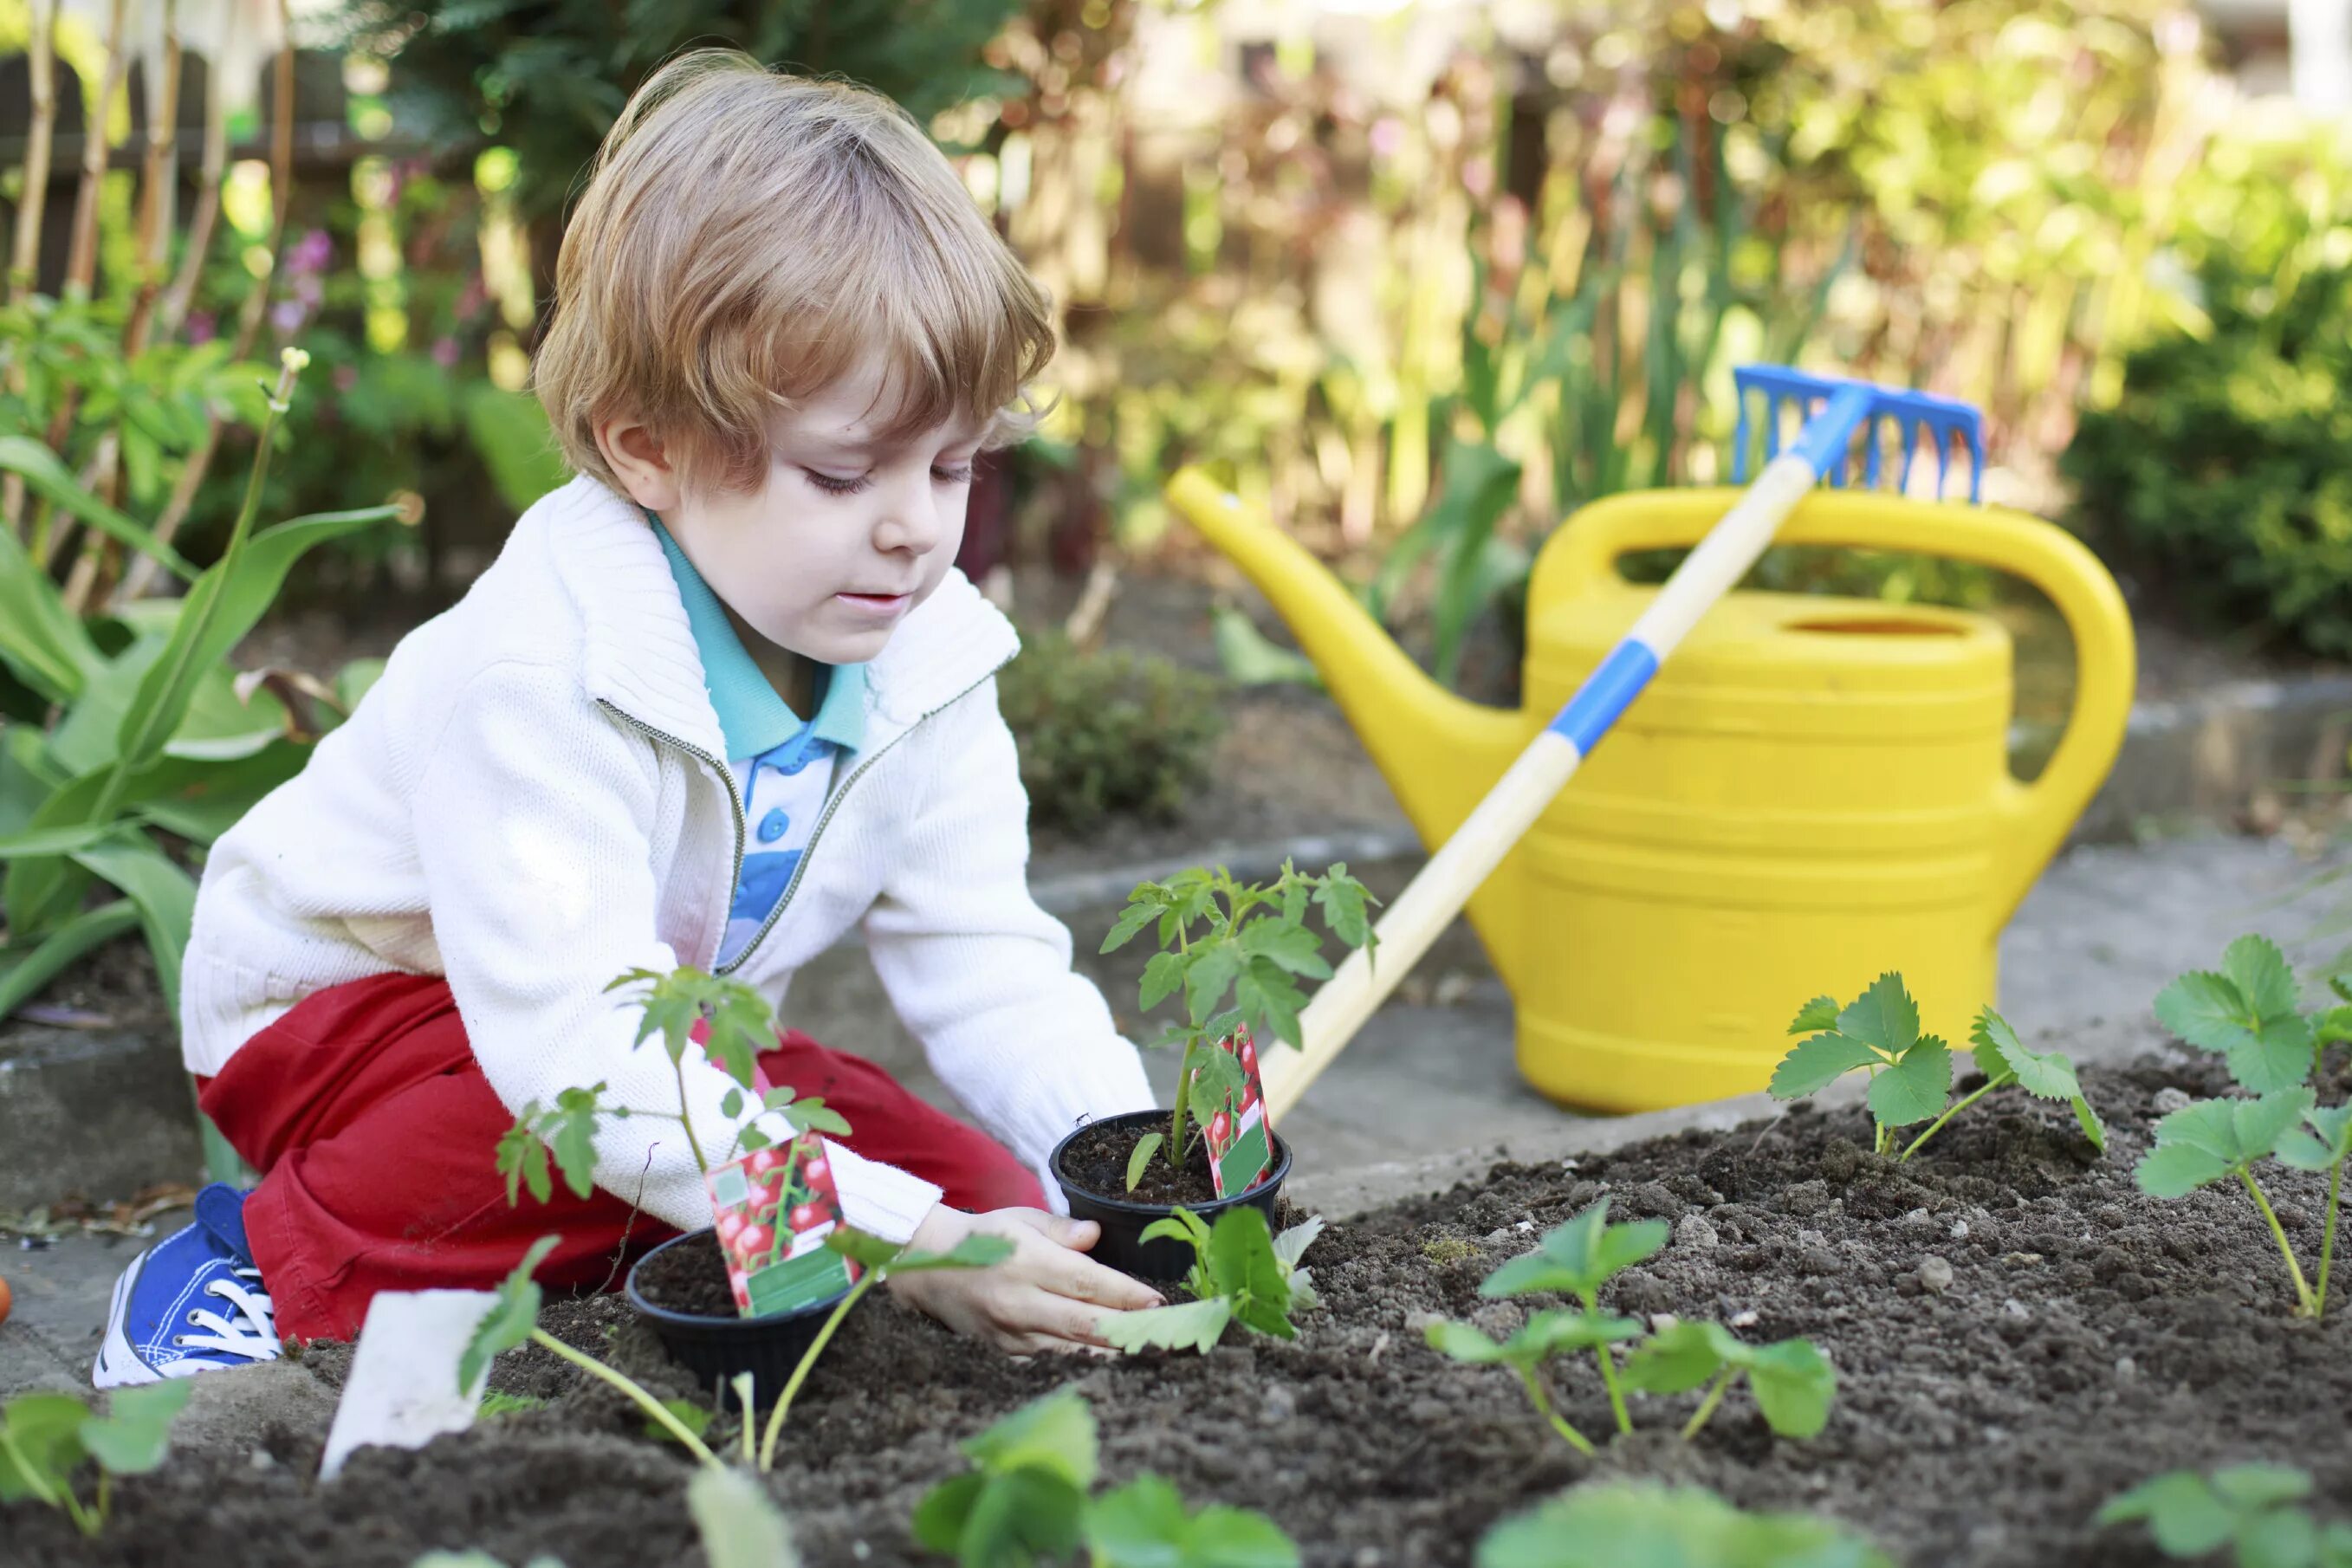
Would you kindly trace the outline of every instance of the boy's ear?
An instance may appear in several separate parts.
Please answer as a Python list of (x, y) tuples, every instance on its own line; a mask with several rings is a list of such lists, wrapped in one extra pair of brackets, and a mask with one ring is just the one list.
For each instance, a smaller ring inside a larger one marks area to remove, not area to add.
[(622, 416), (601, 421), (595, 427), (595, 437), (606, 462), (624, 489), (638, 505), (657, 514), (676, 510), (683, 492), (679, 479), (660, 439), (645, 425)]

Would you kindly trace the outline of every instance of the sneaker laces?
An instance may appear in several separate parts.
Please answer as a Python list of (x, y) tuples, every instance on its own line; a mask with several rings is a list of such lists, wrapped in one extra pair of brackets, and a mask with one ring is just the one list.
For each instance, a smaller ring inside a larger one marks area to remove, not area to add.
[[(241, 1266), (233, 1270), (235, 1279), (215, 1279), (205, 1287), (205, 1293), (228, 1300), (232, 1310), (226, 1316), (204, 1310), (191, 1310), (188, 1321), (207, 1332), (174, 1336), (174, 1344), (184, 1349), (213, 1351), (257, 1361), (278, 1359), (281, 1346), (274, 1327), (274, 1303), (262, 1287), (259, 1268)], [(191, 1373), (201, 1368), (184, 1362), (179, 1364)], [(250, 1280), (251, 1290), (237, 1281)]]

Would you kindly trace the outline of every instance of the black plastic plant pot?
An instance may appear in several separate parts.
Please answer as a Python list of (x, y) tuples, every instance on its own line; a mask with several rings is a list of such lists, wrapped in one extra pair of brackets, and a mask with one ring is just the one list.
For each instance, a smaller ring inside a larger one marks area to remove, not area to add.
[(755, 1402), (765, 1407), (780, 1394), (822, 1326), (847, 1291), (793, 1311), (757, 1317), (700, 1315), (661, 1307), (646, 1300), (639, 1286), (639, 1271), (667, 1252), (711, 1239), (711, 1227), (676, 1237), (649, 1251), (631, 1268), (625, 1284), (629, 1305), (647, 1322), (671, 1357), (689, 1371), (703, 1387), (717, 1386), (728, 1405), (735, 1404), (731, 1379), (747, 1371), (755, 1377)]
[[(1164, 1237), (1144, 1242), (1140, 1233), (1155, 1221), (1169, 1216), (1177, 1205), (1147, 1203), (1096, 1193), (1076, 1184), (1065, 1167), (1065, 1152), (1079, 1135), (1105, 1128), (1148, 1127), (1167, 1122), (1171, 1111), (1143, 1110), (1089, 1123), (1066, 1135), (1053, 1150), (1048, 1165), (1064, 1195), (1071, 1218), (1097, 1221), (1102, 1232), (1090, 1255), (1096, 1260), (1147, 1281), (1164, 1282), (1181, 1279), (1193, 1264), (1193, 1249), (1183, 1241)], [(1259, 1208), (1273, 1227), (1280, 1192), (1292, 1166), (1292, 1149), (1278, 1133), (1272, 1133), (1273, 1161), (1266, 1178), (1241, 1194), (1183, 1206), (1213, 1225), (1217, 1215), (1241, 1204)]]

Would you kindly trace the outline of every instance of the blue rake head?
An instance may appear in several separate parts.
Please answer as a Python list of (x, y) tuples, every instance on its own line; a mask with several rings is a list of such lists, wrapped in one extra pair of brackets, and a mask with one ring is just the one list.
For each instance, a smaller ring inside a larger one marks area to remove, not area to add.
[[(1980, 503), (1984, 459), (1981, 415), (1976, 408), (1958, 400), (1843, 377), (1811, 374), (1785, 366), (1757, 365), (1734, 368), (1738, 410), (1734, 448), (1734, 480), (1744, 484), (1748, 477), (1752, 405), (1760, 397), (1765, 406), (1764, 435), (1765, 461), (1780, 455), (1785, 411), (1792, 402), (1807, 423), (1830, 414), (1832, 400), (1843, 392), (1859, 391), (1867, 398), (1857, 426), (1864, 436), (1863, 487), (1876, 488), (1881, 480), (1884, 429), (1891, 424), (1901, 443), (1903, 458), (1896, 487), (1907, 490), (1913, 462), (1923, 438), (1932, 444), (1937, 462), (1937, 496), (1941, 499), (1948, 478), (1953, 437), (1964, 439), (1970, 457), (1969, 500)], [(1825, 476), (1831, 486), (1843, 488), (1852, 461), (1849, 440), (1842, 437), (1832, 444), (1844, 458), (1826, 464)]]

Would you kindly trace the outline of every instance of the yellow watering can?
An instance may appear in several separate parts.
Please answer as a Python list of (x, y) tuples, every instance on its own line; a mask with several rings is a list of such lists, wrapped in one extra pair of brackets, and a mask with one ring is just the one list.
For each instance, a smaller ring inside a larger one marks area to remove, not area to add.
[[(1738, 591), (1716, 603), (1584, 766), (1470, 899), (1466, 911), (1515, 1000), (1520, 1071), (1556, 1101), (1617, 1111), (1655, 1109), (1763, 1089), (1785, 1046), (1784, 1026), (1809, 997), (1855, 994), (1884, 971), (1901, 970), (1930, 1028), (1958, 1045), (1995, 990), (1998, 935), (2114, 763), (2135, 688), (2134, 637), (2119, 591), (2092, 554), (2063, 531), (2019, 512), (1849, 490), (1814, 490), (1794, 505), (1779, 542), (1911, 552), (1979, 563), (2025, 578), (2055, 603), (2077, 647), (2076, 693), (2064, 735), (2038, 779), (2022, 784), (2008, 770), (2013, 654), (2004, 627), (1977, 614), (1853, 599)], [(1459, 700), (1429, 679), (1312, 556), (1193, 469), (1171, 484), (1171, 502), (1266, 594), (1313, 661), (1428, 847), (1442, 845), (1656, 595), (1620, 576), (1616, 562), (1629, 552), (1696, 544), (1740, 497), (1730, 489), (1623, 494), (1582, 509), (1549, 540), (1529, 588), (1523, 708), (1507, 711)]]

